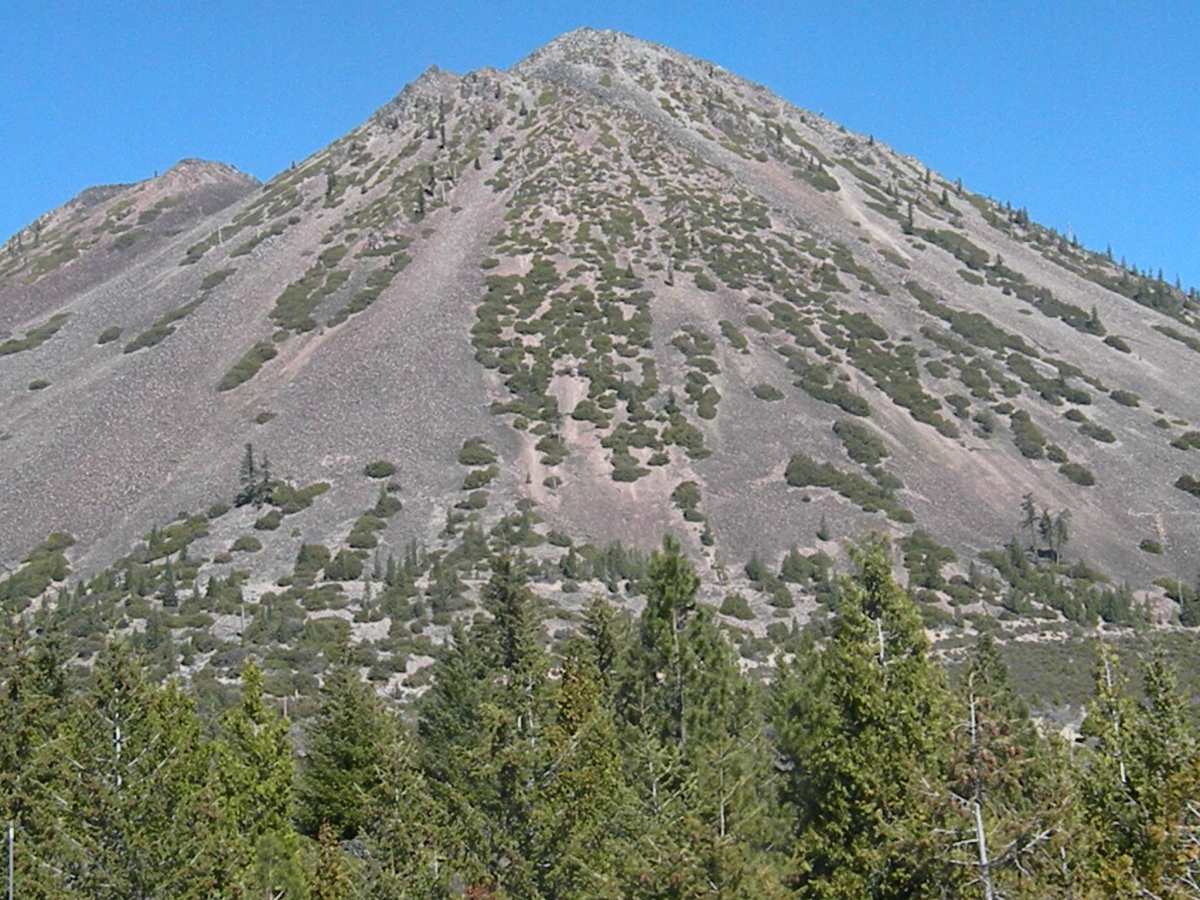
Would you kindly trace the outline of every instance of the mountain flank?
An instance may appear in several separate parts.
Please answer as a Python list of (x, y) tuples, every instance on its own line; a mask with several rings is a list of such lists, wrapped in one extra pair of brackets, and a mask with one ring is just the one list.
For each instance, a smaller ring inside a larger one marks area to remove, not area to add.
[[(666, 531), (679, 534), (705, 580), (706, 601), (721, 608), (752, 663), (773, 660), (779, 631), (821, 622), (849, 541), (874, 530), (894, 540), (897, 566), (951, 656), (961, 635), (1000, 628), (1016, 645), (1068, 641), (1097, 626), (1182, 633), (1198, 623), (1196, 517), (1200, 512), (1200, 306), (1195, 293), (1033, 222), (1020, 205), (977, 195), (955, 178), (793, 105), (717, 66), (623, 34), (584, 29), (560, 37), (511, 68), (456, 75), (433, 67), (353, 131), (263, 184), (225, 165), (187, 159), (147, 182), (90, 189), (11, 238), (0, 257), (0, 558), (15, 574), (59, 553), (68, 569), (6, 589), (10, 605), (36, 608), (60, 589), (105, 595), (94, 581), (111, 576), (114, 591), (135, 569), (156, 611), (167, 576), (189, 596), (232, 579), (250, 610), (286, 595), (313, 619), (343, 620), (354, 641), (387, 661), (400, 624), (434, 644), (475, 607), (480, 543), (520, 545), (538, 568), (535, 586), (570, 623), (587, 591), (608, 590), (639, 606), (638, 568)], [(241, 606), (203, 625), (175, 624), (175, 638), (207, 646), (188, 666), (231, 672), (219, 649), (244, 629)], [(390, 559), (410, 562), (411, 590), (441, 604), (386, 613), (370, 603)], [(142, 629), (114, 594), (95, 628)], [(420, 667), (405, 662), (387, 683), (397, 688)]]

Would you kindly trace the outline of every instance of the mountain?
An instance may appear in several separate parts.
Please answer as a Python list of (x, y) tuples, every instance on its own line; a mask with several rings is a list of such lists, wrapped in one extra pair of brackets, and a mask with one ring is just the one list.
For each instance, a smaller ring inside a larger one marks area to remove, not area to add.
[[(1001, 616), (1013, 634), (1064, 635), (1072, 623), (1194, 623), (1195, 517), (1200, 511), (1200, 305), (1195, 294), (1112, 260), (879, 142), (796, 107), (718, 66), (621, 34), (582, 29), (560, 37), (507, 71), (427, 72), (353, 131), (262, 185), (228, 166), (189, 160), (143, 183), (92, 189), (13, 236), (0, 258), (0, 559), (12, 572), (62, 550), (72, 575), (47, 581), (94, 591), (97, 573), (140, 571), (145, 594), (232, 578), (250, 601), (289, 588), (308, 613), (351, 619), (356, 640), (386, 636), (396, 617), (369, 610), (371, 557), (412, 554), (414, 582), (470, 595), (476, 572), (463, 542), (518, 539), (542, 568), (539, 589), (570, 615), (589, 579), (613, 586), (668, 529), (683, 536), (707, 581), (710, 601), (738, 591), (726, 622), (763, 641), (771, 622), (803, 624), (819, 609), (830, 562), (845, 562), (845, 542), (874, 529), (894, 536), (932, 625), (979, 628)], [(232, 504), (247, 443), (279, 481), (265, 506)], [(455, 609), (435, 609), (413, 614), (425, 636), (441, 634)], [(219, 641), (240, 628), (236, 604), (217, 616)], [(326, 577), (329, 591), (311, 587), (329, 555)], [(1022, 525), (1027, 494), (1036, 520)]]

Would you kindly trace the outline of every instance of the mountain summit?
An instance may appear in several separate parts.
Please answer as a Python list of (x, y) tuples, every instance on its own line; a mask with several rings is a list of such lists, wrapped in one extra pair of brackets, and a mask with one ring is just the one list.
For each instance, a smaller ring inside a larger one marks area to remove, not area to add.
[[(1200, 308), (1194, 295), (1096, 252), (866, 136), (852, 133), (712, 64), (622, 34), (584, 29), (561, 36), (510, 69), (455, 75), (433, 67), (352, 132), (262, 185), (226, 166), (189, 160), (145, 183), (92, 189), (11, 238), (0, 260), (0, 560), (15, 571), (50, 532), (70, 532), (72, 571), (88, 575), (132, 557), (159, 574), (165, 557), (140, 540), (192, 521), (182, 545), (196, 584), (241, 571), (252, 597), (291, 577), (307, 546), (347, 562), (334, 578), (347, 605), (361, 602), (364, 561), (411, 546), (447, 555), (485, 534), (523, 541), (552, 593), (596, 575), (569, 570), (578, 554), (594, 562), (612, 541), (636, 555), (669, 530), (682, 535), (715, 583), (750, 594), (756, 635), (771, 617), (804, 622), (845, 539), (873, 530), (893, 535), (933, 620), (1042, 610), (1049, 621), (1176, 622), (1192, 596), (1179, 582), (1198, 568), (1194, 523), (1200, 510)], [(248, 443), (282, 486), (229, 511)]]

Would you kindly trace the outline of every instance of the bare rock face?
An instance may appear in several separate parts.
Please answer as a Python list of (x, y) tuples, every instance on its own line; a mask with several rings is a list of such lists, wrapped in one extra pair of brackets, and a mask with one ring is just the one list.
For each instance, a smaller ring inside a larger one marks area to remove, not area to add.
[[(583, 29), (555, 40), (507, 72), (427, 72), (357, 129), (263, 185), (227, 166), (190, 159), (142, 183), (91, 189), (12, 238), (0, 258), (0, 561), (13, 564), (54, 529), (72, 532), (79, 572), (107, 566), (154, 526), (234, 494), (242, 448), (251, 441), (293, 483), (329, 483), (320, 500), (266, 534), (259, 576), (284, 574), (304, 541), (345, 546), (357, 516), (374, 503), (381, 484), (362, 475), (368, 462), (389, 460), (404, 509), (381, 534), (386, 547), (452, 542), (446, 520), (475, 517), (484, 528), (520, 508), (576, 542), (654, 545), (666, 529), (684, 535), (718, 578), (757, 556), (774, 568), (790, 547), (837, 553), (837, 539), (877, 530), (902, 538), (920, 529), (957, 554), (961, 569), (1023, 530), (1019, 508), (1025, 494), (1053, 514), (1071, 510), (1070, 553), (1138, 586), (1197, 566), (1197, 495), (1180, 476), (1200, 475), (1200, 308), (1194, 295), (1113, 262), (891, 149), (792, 105), (719, 67), (625, 35)], [(496, 461), (471, 465), (463, 444), (486, 447)]]

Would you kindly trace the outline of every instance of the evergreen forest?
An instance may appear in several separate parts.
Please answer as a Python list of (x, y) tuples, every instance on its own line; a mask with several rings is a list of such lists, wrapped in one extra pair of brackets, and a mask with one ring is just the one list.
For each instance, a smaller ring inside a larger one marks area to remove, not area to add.
[(1168, 659), (1151, 651), (1138, 666), (1099, 644), (1093, 691), (1079, 734), (1057, 732), (1032, 716), (1012, 685), (996, 644), (984, 633), (961, 665), (948, 670), (932, 655), (917, 605), (892, 577), (891, 547), (875, 538), (856, 545), (854, 573), (837, 580), (827, 635), (808, 634), (778, 660), (770, 682), (744, 672), (711, 607), (697, 601), (700, 579), (677, 541), (668, 536), (644, 567), (645, 607), (636, 619), (597, 596), (577, 633), (552, 646), (543, 627), (543, 602), (527, 587), (522, 554), (492, 555), (480, 613), (439, 651), (426, 690), (409, 705), (390, 704), (366, 682), (348, 652), (323, 674), (318, 709), (301, 723), (263, 689), (263, 672), (249, 656), (231, 703), (208, 705), (178, 678), (156, 679), (136, 646), (114, 639), (87, 666), (69, 665), (59, 634), (13, 616), (5, 625), (0, 663), (0, 815), (12, 825), (15, 898), (501, 898), (1194, 897), (1200, 894), (1200, 732)]

